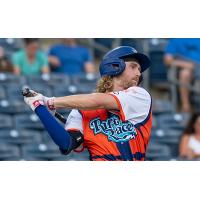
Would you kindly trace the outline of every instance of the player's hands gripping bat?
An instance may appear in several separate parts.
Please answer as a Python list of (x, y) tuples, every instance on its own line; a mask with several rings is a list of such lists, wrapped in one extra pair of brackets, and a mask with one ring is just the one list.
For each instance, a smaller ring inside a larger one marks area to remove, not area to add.
[(24, 98), (25, 102), (30, 106), (33, 111), (34, 111), (37, 106), (42, 105), (46, 105), (52, 114), (63, 123), (65, 124), (66, 123), (66, 119), (60, 114), (56, 112), (55, 107), (54, 109), (51, 103), (51, 100), (53, 99), (44, 96), (41, 94), (39, 94), (28, 88), (24, 88), (26, 89), (23, 89), (22, 94), (25, 97), (32, 97), (30, 98)]

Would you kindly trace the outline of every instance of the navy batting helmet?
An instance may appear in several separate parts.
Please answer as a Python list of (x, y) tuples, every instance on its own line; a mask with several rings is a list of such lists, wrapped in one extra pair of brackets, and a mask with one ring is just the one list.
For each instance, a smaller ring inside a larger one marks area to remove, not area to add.
[(100, 72), (101, 76), (107, 75), (112, 76), (116, 76), (120, 74), (124, 71), (126, 65), (124, 59), (127, 58), (135, 58), (139, 63), (141, 67), (141, 72), (143, 72), (150, 66), (150, 62), (149, 58), (145, 55), (141, 53), (138, 53), (133, 47), (127, 46), (120, 46), (110, 51), (104, 56), (102, 61), (100, 64)]

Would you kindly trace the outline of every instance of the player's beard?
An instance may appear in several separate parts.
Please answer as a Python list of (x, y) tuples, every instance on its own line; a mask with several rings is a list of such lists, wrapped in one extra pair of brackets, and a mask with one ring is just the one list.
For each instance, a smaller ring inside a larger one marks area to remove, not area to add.
[(136, 86), (138, 85), (138, 81), (136, 80), (132, 80), (128, 81), (125, 81), (124, 84), (124, 88), (125, 90), (131, 87)]

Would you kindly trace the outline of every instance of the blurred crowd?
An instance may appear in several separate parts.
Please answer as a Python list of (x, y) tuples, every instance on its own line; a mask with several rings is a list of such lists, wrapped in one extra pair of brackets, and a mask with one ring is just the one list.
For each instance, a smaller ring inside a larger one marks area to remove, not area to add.
[(78, 44), (76, 39), (68, 38), (70, 39), (61, 39), (59, 44), (55, 44), (49, 47), (48, 52), (44, 52), (40, 47), (41, 45), (39, 39), (35, 38), (23, 38), (24, 47), (15, 52), (8, 58), (5, 51), (4, 47), (0, 46), (0, 72), (9, 72), (13, 73), (17, 75), (38, 75), (42, 73), (51, 73), (49, 72), (61, 73), (69, 75), (84, 73), (95, 73), (95, 69), (93, 63), (93, 59), (89, 50), (85, 47)]
[[(41, 47), (41, 40), (36, 38), (25, 38), (21, 40), (23, 45), (11, 52), (9, 52), (7, 46), (0, 42), (0, 73), (11, 73), (17, 75), (21, 75), (25, 76), (30, 75), (36, 75), (53, 73), (64, 74), (71, 76), (83, 74), (92, 74), (94, 75), (98, 73), (98, 67), (95, 67), (95, 58), (86, 45), (79, 44), (79, 40), (72, 38), (63, 38), (58, 40), (58, 42), (48, 46), (48, 49), (44, 51)], [(163, 49), (162, 63), (159, 64), (165, 67), (161, 70), (174, 71), (171, 78), (177, 78), (177, 91), (180, 103), (177, 112), (190, 113), (190, 119), (181, 136), (179, 150), (180, 157), (188, 159), (193, 159), (200, 158), (200, 114), (195, 106), (192, 105), (191, 98), (192, 88), (196, 80), (200, 80), (200, 39), (181, 38), (177, 38), (173, 39), (167, 39), (167, 43)], [(152, 39), (153, 43), (157, 40)], [(103, 40), (105, 44), (106, 39)], [(151, 76), (150, 78), (149, 77), (151, 83)]]

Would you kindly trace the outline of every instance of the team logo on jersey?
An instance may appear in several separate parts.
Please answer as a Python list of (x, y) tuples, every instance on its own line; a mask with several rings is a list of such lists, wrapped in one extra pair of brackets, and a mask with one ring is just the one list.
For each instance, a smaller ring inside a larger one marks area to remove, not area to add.
[(120, 142), (124, 142), (129, 140), (134, 139), (137, 134), (136, 130), (134, 126), (131, 122), (127, 121), (126, 122), (122, 122), (117, 115), (112, 114), (111, 117), (105, 120), (101, 120), (100, 118), (96, 118), (90, 122), (90, 127), (93, 131), (95, 135), (101, 133), (102, 133), (107, 136), (109, 141)]

